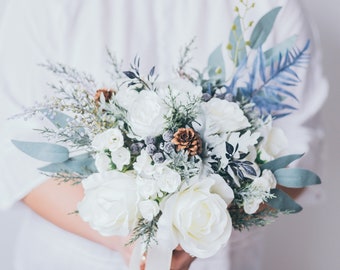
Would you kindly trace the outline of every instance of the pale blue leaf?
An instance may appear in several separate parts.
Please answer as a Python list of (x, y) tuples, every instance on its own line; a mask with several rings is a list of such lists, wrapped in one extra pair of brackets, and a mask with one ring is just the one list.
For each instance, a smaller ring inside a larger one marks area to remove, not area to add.
[(271, 171), (274, 172), (279, 169), (287, 167), (289, 164), (296, 160), (301, 158), (304, 155), (302, 154), (295, 154), (291, 155), (288, 155), (275, 159), (264, 164), (260, 167), (262, 171), (266, 169)]
[[(211, 78), (217, 78), (223, 80), (225, 80), (225, 64), (222, 52), (222, 45), (220, 45), (215, 48), (215, 49), (210, 55), (208, 59), (208, 65), (209, 71), (208, 71), (210, 79)], [(216, 73), (216, 71), (218, 68), (220, 72), (218, 73)]]
[(97, 172), (97, 170), (95, 166), (95, 160), (90, 154), (86, 153), (76, 156), (72, 157), (63, 162), (57, 163), (53, 163), (43, 167), (42, 167), (38, 169), (44, 172), (57, 173), (67, 172), (65, 173), (75, 173), (79, 174), (83, 176), (89, 175), (93, 173)]
[(68, 159), (69, 157), (69, 152), (67, 148), (56, 144), (41, 142), (30, 142), (24, 141), (12, 140), (12, 143), (20, 150), (30, 156), (34, 158), (42, 161), (51, 162), (62, 162)]
[(279, 55), (285, 54), (287, 51), (291, 50), (295, 43), (297, 38), (297, 35), (294, 35), (290, 37), (282, 42), (278, 44), (274, 47), (268, 50), (264, 53), (266, 60), (266, 65), (270, 65), (272, 63), (279, 60)]
[(250, 40), (250, 44), (251, 48), (256, 49), (260, 47), (266, 40), (271, 31), (276, 18), (281, 8), (282, 7), (276, 7), (264, 15), (259, 21), (254, 28), (253, 32), (252, 32)]
[(57, 111), (50, 112), (48, 109), (42, 109), (41, 111), (46, 118), (54, 125), (59, 128), (65, 128), (70, 120), (72, 120), (73, 119), (69, 116), (61, 112)]
[(271, 199), (269, 199), (266, 203), (273, 208), (278, 210), (282, 212), (289, 211), (287, 212), (296, 213), (302, 211), (302, 207), (298, 204), (286, 193), (281, 190), (277, 189), (272, 189), (271, 192), (275, 197)]
[(234, 63), (236, 67), (237, 66), (247, 58), (247, 55), (246, 46), (240, 21), (240, 17), (238, 16), (237, 16), (234, 21), (234, 29), (231, 30), (229, 36), (229, 42), (231, 46), (231, 59)]
[(283, 186), (289, 187), (292, 188), (301, 188), (306, 186), (319, 184), (322, 182), (321, 181), (318, 175), (317, 175), (311, 171), (305, 169), (297, 168), (283, 168), (275, 171), (274, 174), (278, 183)]

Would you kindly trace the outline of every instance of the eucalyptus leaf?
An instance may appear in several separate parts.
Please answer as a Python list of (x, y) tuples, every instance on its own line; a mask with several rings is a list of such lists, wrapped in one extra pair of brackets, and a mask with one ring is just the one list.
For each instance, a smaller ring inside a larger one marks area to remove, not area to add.
[(274, 172), (279, 169), (287, 167), (289, 164), (303, 156), (303, 154), (294, 154), (292, 155), (288, 155), (275, 159), (264, 164), (260, 167), (262, 171), (265, 169), (270, 170), (273, 172)]
[(73, 119), (69, 116), (63, 113), (58, 111), (53, 111), (51, 114), (47, 109), (43, 109), (41, 110), (40, 110), (47, 119), (54, 125), (58, 128), (65, 128), (68, 124), (69, 121)]
[(270, 206), (278, 210), (283, 212), (287, 211), (292, 213), (296, 213), (302, 211), (302, 207), (293, 200), (288, 194), (281, 190), (277, 189), (273, 189), (272, 188), (271, 193), (275, 195), (275, 197), (268, 200), (267, 203)]
[(299, 188), (311, 185), (321, 184), (321, 181), (318, 175), (317, 175), (311, 171), (305, 169), (297, 168), (283, 168), (275, 171), (274, 174), (278, 183), (283, 186), (294, 188)]
[[(210, 79), (211, 78), (217, 78), (223, 80), (225, 79), (225, 64), (222, 52), (222, 45), (217, 46), (214, 51), (209, 55), (208, 62), (209, 71), (208, 71)], [(220, 70), (219, 71), (217, 74), (216, 70)]]
[(230, 49), (231, 51), (231, 58), (235, 65), (236, 66), (237, 66), (245, 60), (247, 56), (246, 46), (245, 42), (241, 25), (240, 18), (241, 17), (237, 16), (234, 21), (234, 26), (229, 35), (229, 43), (231, 47)]
[(34, 158), (42, 161), (51, 162), (63, 162), (69, 158), (69, 152), (67, 148), (56, 144), (41, 142), (30, 142), (24, 141), (12, 140), (12, 143), (20, 150), (30, 156)]
[(64, 162), (56, 163), (52, 163), (46, 166), (39, 168), (40, 171), (54, 173), (63, 172), (72, 173), (76, 173), (84, 176), (97, 172), (97, 170), (95, 166), (95, 160), (90, 154), (86, 153), (77, 156), (71, 157), (65, 161)]
[(264, 52), (264, 53), (266, 60), (266, 66), (270, 65), (273, 61), (278, 61), (280, 55), (284, 55), (287, 51), (290, 51), (293, 47), (297, 39), (297, 35), (293, 35), (282, 42), (278, 44), (270, 49)]
[(258, 22), (254, 28), (254, 29), (251, 35), (250, 42), (250, 46), (252, 49), (256, 49), (260, 47), (266, 40), (271, 31), (276, 18), (281, 8), (282, 7), (276, 7), (264, 15)]

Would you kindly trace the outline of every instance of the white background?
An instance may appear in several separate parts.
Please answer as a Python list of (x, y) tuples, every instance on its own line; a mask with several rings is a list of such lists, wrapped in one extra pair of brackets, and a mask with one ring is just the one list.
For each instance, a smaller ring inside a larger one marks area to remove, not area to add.
[[(310, 18), (319, 29), (323, 54), (324, 70), (330, 84), (330, 94), (323, 111), (323, 117), (326, 134), (325, 147), (325, 161), (322, 176), (324, 182), (325, 198), (320, 204), (306, 207), (301, 214), (282, 217), (267, 228), (268, 232), (265, 241), (265, 265), (263, 270), (334, 270), (340, 269), (340, 236), (339, 232), (340, 226), (340, 180), (337, 172), (340, 165), (339, 121), (340, 79), (339, 65), (340, 61), (340, 8), (337, 0), (301, 0)], [(11, 255), (12, 235), (21, 219), (15, 212), (8, 216), (0, 212), (0, 270), (12, 270), (7, 264)], [(0, 0), (0, 18), (4, 7), (7, 0)]]
[(340, 123), (339, 119), (340, 81), (340, 16), (340, 8), (338, 0), (301, 0), (311, 20), (315, 23), (319, 30), (323, 52), (324, 71), (330, 83), (329, 97), (323, 111), (323, 123), (326, 131), (325, 146), (325, 161), (322, 175), (325, 192), (324, 201), (318, 205), (306, 207), (301, 214), (283, 217), (267, 228), (269, 232), (266, 239), (265, 262), (265, 270), (335, 270), (340, 269), (340, 213), (339, 209), (340, 203), (340, 179), (339, 174), (340, 148), (339, 137)]

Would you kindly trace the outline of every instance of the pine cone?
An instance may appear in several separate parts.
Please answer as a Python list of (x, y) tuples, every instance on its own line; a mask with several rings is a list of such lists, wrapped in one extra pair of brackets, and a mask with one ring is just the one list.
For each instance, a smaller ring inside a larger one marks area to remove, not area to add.
[(174, 133), (174, 137), (171, 141), (176, 147), (176, 151), (184, 150), (188, 152), (189, 156), (199, 155), (202, 151), (202, 141), (198, 133), (196, 132), (191, 128), (180, 128)]
[(95, 95), (94, 98), (95, 102), (98, 104), (100, 101), (100, 97), (102, 93), (103, 93), (106, 102), (109, 102), (110, 98), (111, 99), (114, 92), (112, 89), (101, 89), (97, 90)]

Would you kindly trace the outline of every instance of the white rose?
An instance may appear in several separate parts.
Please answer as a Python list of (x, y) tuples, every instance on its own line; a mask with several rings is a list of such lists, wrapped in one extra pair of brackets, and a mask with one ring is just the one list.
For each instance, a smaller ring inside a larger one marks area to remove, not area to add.
[(175, 171), (166, 166), (162, 166), (161, 170), (156, 172), (158, 173), (154, 176), (157, 180), (157, 183), (160, 190), (164, 192), (171, 193), (175, 192), (178, 188), (181, 183), (181, 177), (178, 172)]
[(138, 97), (138, 93), (136, 90), (132, 90), (127, 88), (127, 84), (126, 83), (122, 85), (120, 85), (119, 90), (116, 94), (115, 97), (117, 103), (125, 109), (128, 110), (132, 107), (131, 106), (135, 101)]
[(109, 157), (108, 157), (106, 153), (102, 153), (102, 152), (95, 155), (95, 165), (98, 171), (98, 172), (102, 172), (107, 171), (111, 169), (111, 161)]
[(269, 161), (282, 155), (285, 149), (287, 149), (288, 145), (288, 140), (285, 134), (281, 128), (276, 127), (272, 127), (269, 131), (264, 138), (264, 140), (261, 146), (261, 158)]
[(133, 101), (127, 113), (128, 123), (130, 125), (131, 129), (136, 136), (141, 138), (145, 138), (148, 136), (157, 136), (161, 134), (164, 130), (165, 122), (164, 115), (167, 115), (168, 109), (164, 102), (154, 91), (144, 90), (138, 93), (138, 98)]
[[(226, 184), (222, 178), (217, 175), (211, 175), (195, 183), (190, 187), (172, 195), (165, 203), (163, 213), (160, 219), (160, 224), (162, 228), (159, 232), (160, 234), (164, 230), (172, 230), (173, 239), (168, 240), (173, 244), (176, 242), (187, 252), (193, 256), (201, 258), (206, 258), (212, 256), (218, 252), (222, 246), (226, 244), (231, 234), (232, 228), (232, 221), (227, 209), (228, 205), (233, 199), (233, 190)], [(170, 223), (170, 228), (165, 227)]]
[(142, 216), (145, 220), (150, 221), (159, 213), (160, 209), (158, 203), (152, 200), (144, 200), (146, 201), (141, 201), (139, 204), (139, 210)]
[(116, 166), (118, 170), (122, 170), (124, 165), (128, 165), (130, 162), (130, 156), (131, 158), (130, 152), (129, 150), (123, 147), (120, 148), (113, 152), (111, 152), (111, 159), (112, 161)]
[(82, 183), (85, 193), (83, 200), (78, 205), (79, 213), (83, 220), (89, 223), (90, 226), (104, 236), (117, 235), (127, 236), (130, 233), (136, 222), (136, 218), (138, 202), (137, 187), (134, 179), (131, 175), (122, 173), (117, 171), (108, 171), (101, 173), (96, 173), (83, 180)]
[(248, 120), (245, 116), (243, 112), (237, 104), (233, 102), (231, 102), (217, 98), (212, 98), (207, 102), (203, 102), (201, 105), (203, 110), (205, 121), (205, 129), (206, 127), (205, 135), (208, 136), (214, 134), (220, 134), (235, 131), (241, 130), (250, 126), (250, 124)]
[(98, 151), (104, 151), (105, 149), (109, 149), (110, 151), (114, 151), (123, 146), (124, 144), (124, 138), (122, 132), (117, 128), (113, 128), (105, 131), (96, 135), (93, 140), (92, 142), (92, 146)]
[(168, 99), (170, 96), (170, 91), (172, 96), (176, 98), (176, 102), (179, 104), (186, 105), (193, 101), (193, 100), (201, 97), (202, 95), (202, 88), (201, 86), (197, 86), (187, 80), (182, 79), (178, 79), (170, 82), (163, 82), (156, 85), (159, 90), (158, 91), (160, 95), (163, 99)]

